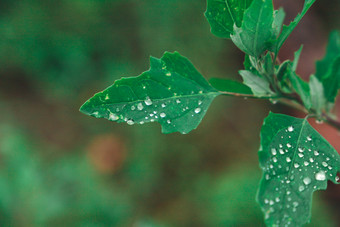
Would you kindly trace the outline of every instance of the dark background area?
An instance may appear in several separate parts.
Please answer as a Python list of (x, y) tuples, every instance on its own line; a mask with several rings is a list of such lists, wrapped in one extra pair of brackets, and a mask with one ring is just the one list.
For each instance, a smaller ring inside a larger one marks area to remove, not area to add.
[[(138, 227), (157, 226), (263, 226), (263, 217), (259, 206), (254, 200), (261, 175), (257, 155), (261, 125), (269, 110), (301, 116), (293, 110), (263, 101), (221, 97), (216, 99), (199, 127), (188, 135), (173, 134), (162, 135), (158, 124), (128, 126), (86, 116), (78, 111), (80, 106), (95, 93), (104, 89), (123, 76), (136, 76), (149, 68), (149, 56), (161, 57), (165, 51), (176, 51), (189, 58), (200, 72), (207, 78), (215, 77), (240, 79), (236, 72), (242, 68), (243, 55), (230, 41), (214, 37), (203, 15), (206, 5), (206, 1), (188, 0), (170, 0), (166, 1), (146, 0), (22, 0), (0, 0), (0, 226), (134, 226)], [(304, 43), (299, 70), (300, 74), (306, 79), (315, 71), (314, 61), (323, 57), (329, 31), (340, 28), (340, 2), (332, 0), (318, 0), (288, 41), (279, 55), (281, 59), (292, 58), (295, 51)], [(329, 183), (329, 190), (315, 193), (313, 204), (312, 226), (339, 226), (340, 189)], [(275, 1), (275, 7), (284, 6), (287, 13), (287, 22), (294, 17), (304, 4), (302, 0)], [(325, 125), (318, 125), (317, 129), (340, 151), (339, 134)]]

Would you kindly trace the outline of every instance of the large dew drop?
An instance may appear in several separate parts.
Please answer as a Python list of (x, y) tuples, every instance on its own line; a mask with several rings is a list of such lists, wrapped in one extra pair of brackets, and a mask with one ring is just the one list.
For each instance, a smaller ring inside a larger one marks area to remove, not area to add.
[(196, 112), (197, 114), (201, 112), (201, 108), (196, 108), (195, 110), (195, 114)]
[(303, 181), (305, 185), (309, 185), (311, 183), (311, 179), (308, 177), (307, 177), (303, 179)]
[(321, 171), (315, 174), (315, 179), (319, 181), (323, 181), (326, 180), (326, 176), (325, 172)]
[(146, 99), (144, 101), (147, 106), (153, 105), (152, 104), (152, 102), (150, 98), (148, 97), (146, 97)]
[(138, 103), (137, 108), (139, 110), (143, 110), (143, 108), (144, 108), (142, 103)]

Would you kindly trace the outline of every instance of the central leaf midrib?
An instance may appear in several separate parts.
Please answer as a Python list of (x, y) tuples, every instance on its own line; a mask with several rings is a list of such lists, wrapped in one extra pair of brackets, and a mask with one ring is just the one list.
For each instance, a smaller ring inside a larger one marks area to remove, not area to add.
[[(222, 94), (219, 92), (207, 92), (209, 93), (195, 94), (191, 95), (177, 96), (173, 96), (160, 99), (152, 99), (151, 101), (155, 102), (158, 101), (173, 99), (184, 98), (189, 98), (199, 96), (208, 96), (212, 95), (217, 96)], [(143, 102), (146, 100), (144, 99), (142, 100), (138, 100), (122, 102), (111, 103), (107, 103), (99, 105), (100, 106), (105, 106), (110, 105), (131, 103), (138, 102)]]
[(263, 5), (265, 4), (263, 4), (260, 10), (256, 26), (255, 35), (253, 45), (253, 50), (255, 51), (256, 46), (258, 37), (258, 33), (260, 21), (261, 16), (262, 18), (263, 8), (264, 8)]
[[(301, 127), (297, 141), (296, 146), (294, 150), (294, 155), (293, 155), (289, 170), (287, 174), (287, 178), (288, 180), (290, 179), (291, 171), (295, 162), (296, 155), (298, 151), (298, 145), (300, 144), (301, 136), (302, 138), (302, 133), (303, 131), (307, 120), (305, 118), (302, 123)], [(283, 196), (282, 202), (286, 204), (286, 191)], [(283, 205), (281, 210), (284, 210), (282, 209), (286, 206), (284, 206)], [(293, 125), (291, 126), (293, 126), (297, 125), (295, 124)]]

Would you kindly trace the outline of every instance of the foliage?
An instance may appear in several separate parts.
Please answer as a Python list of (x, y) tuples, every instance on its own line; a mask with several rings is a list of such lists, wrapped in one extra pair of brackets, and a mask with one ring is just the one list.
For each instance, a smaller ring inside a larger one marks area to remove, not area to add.
[(256, 98), (269, 98), (295, 106), (307, 113), (307, 117), (302, 119), (272, 113), (266, 118), (261, 131), (260, 165), (264, 173), (258, 193), (258, 200), (265, 215), (265, 221), (268, 226), (300, 226), (310, 221), (312, 192), (327, 188), (327, 180), (332, 180), (335, 184), (339, 180), (337, 176), (340, 166), (340, 156), (322, 136), (309, 125), (307, 118), (314, 117), (327, 122), (336, 127), (340, 126), (330, 113), (339, 88), (339, 79), (340, 39), (338, 33), (332, 33), (328, 50), (324, 59), (317, 63), (316, 76), (312, 75), (308, 84), (295, 73), (302, 49), (296, 52), (294, 61), (288, 60), (279, 65), (277, 55), (283, 44), (316, 0), (306, 0), (301, 13), (287, 26), (283, 24), (285, 14), (283, 9), (274, 10), (273, 0), (233, 1), (223, 1), (208, 0), (207, 10), (205, 14), (211, 26), (212, 33), (219, 37), (230, 38), (238, 48), (246, 54), (245, 69), (240, 71), (244, 85), (228, 80), (215, 79), (211, 80), (213, 87), (198, 73), (188, 60), (177, 53), (165, 53), (161, 59), (151, 58), (151, 69), (136, 78), (124, 78), (115, 82), (111, 87), (97, 94), (82, 106), (81, 111), (86, 114), (129, 124), (158, 121), (162, 125), (164, 133), (179, 131), (185, 134), (197, 127), (213, 99), (219, 94)]

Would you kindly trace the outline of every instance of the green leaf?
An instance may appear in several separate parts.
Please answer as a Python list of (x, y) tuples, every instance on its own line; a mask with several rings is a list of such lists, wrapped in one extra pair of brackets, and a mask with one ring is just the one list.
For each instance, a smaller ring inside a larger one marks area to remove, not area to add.
[(276, 39), (280, 33), (282, 29), (283, 23), (286, 15), (284, 10), (281, 7), (279, 10), (275, 10), (274, 13), (274, 20), (272, 26), (274, 31), (273, 34), (273, 39)]
[(302, 12), (296, 16), (296, 17), (288, 26), (284, 25), (281, 33), (276, 42), (274, 53), (277, 55), (282, 46), (292, 32), (299, 23), (304, 16), (312, 5), (313, 5), (316, 0), (305, 0), (304, 6)]
[(303, 49), (303, 45), (301, 45), (300, 49), (294, 53), (294, 59), (292, 63), (292, 69), (294, 72), (298, 69), (297, 68), (301, 54), (301, 53)]
[(322, 81), (324, 78), (328, 76), (328, 73), (333, 64), (334, 60), (340, 56), (340, 36), (339, 32), (335, 31), (334, 31), (330, 34), (329, 41), (324, 59), (317, 62), (316, 65), (316, 74), (315, 74), (318, 79)]
[(244, 16), (243, 22), (241, 27), (238, 27), (235, 23), (234, 28), (234, 32), (231, 36), (232, 41), (234, 42), (237, 47), (241, 49), (245, 53), (255, 57), (259, 57), (264, 51), (268, 49), (269, 42), (272, 37), (274, 32), (273, 27), (273, 17), (274, 11), (273, 4), (272, 0), (254, 0), (249, 8), (245, 11)]
[(326, 55), (323, 60), (316, 62), (316, 76), (323, 84), (325, 88), (325, 94), (326, 98), (330, 103), (334, 103), (340, 87), (340, 37), (339, 33), (335, 31), (330, 35), (329, 42), (327, 49)]
[(241, 70), (239, 72), (243, 79), (243, 83), (249, 87), (252, 91), (253, 94), (258, 97), (269, 96), (274, 96), (274, 93), (271, 91), (269, 82), (263, 77), (252, 72), (247, 70)]
[(311, 211), (312, 195), (314, 191), (327, 189), (327, 180), (331, 180), (336, 184), (338, 179), (337, 174), (340, 168), (340, 157), (336, 150), (315, 130), (311, 126), (306, 119), (301, 119), (279, 114), (270, 113), (264, 122), (261, 132), (261, 147), (259, 153), (260, 166), (263, 172), (257, 199), (265, 216), (265, 221), (268, 226), (301, 226), (310, 221)]
[(252, 0), (207, 0), (207, 9), (205, 13), (205, 17), (206, 17), (211, 27), (211, 32), (218, 37), (225, 38), (230, 38), (230, 36), (233, 32), (233, 28), (234, 24), (241, 26), (243, 18), (244, 12), (251, 4)]
[(288, 79), (290, 82), (292, 87), (296, 93), (300, 96), (302, 101), (303, 101), (304, 105), (307, 109), (310, 109), (312, 105), (311, 103), (310, 92), (309, 84), (300, 78), (295, 72), (290, 65), (287, 68), (287, 75)]
[(253, 95), (253, 94), (250, 88), (247, 86), (237, 81), (225, 79), (215, 78), (211, 78), (209, 81), (212, 86), (219, 91), (223, 92), (230, 93), (230, 95), (236, 95), (237, 97), (237, 94), (244, 95)]
[(324, 87), (322, 83), (313, 75), (311, 75), (309, 85), (310, 90), (311, 108), (315, 111), (318, 116), (321, 116), (323, 110), (326, 108), (326, 103), (327, 105), (326, 99), (324, 95)]
[(271, 54), (269, 51), (265, 56), (263, 62), (263, 73), (261, 74), (265, 74), (269, 76), (269, 77), (273, 77), (274, 73), (274, 66)]
[(118, 80), (111, 86), (103, 91), (98, 93), (90, 99), (81, 107), (80, 111), (86, 114), (99, 118), (105, 118), (112, 121), (125, 122), (131, 125), (135, 123), (140, 124), (157, 121), (161, 124), (163, 133), (170, 133), (178, 131), (185, 134), (196, 128), (204, 116), (210, 104), (215, 97), (221, 94), (209, 84), (195, 68), (188, 59), (182, 56), (178, 52), (170, 53), (166, 52), (160, 60), (151, 56), (150, 61), (151, 68), (137, 77), (125, 78)]
[(330, 68), (330, 70), (326, 77), (324, 78), (322, 82), (324, 87), (328, 89), (325, 90), (324, 96), (325, 95), (328, 102), (331, 103), (335, 103), (335, 99), (338, 93), (338, 91), (340, 87), (340, 56), (339, 56), (335, 59), (334, 59), (333, 63)]

